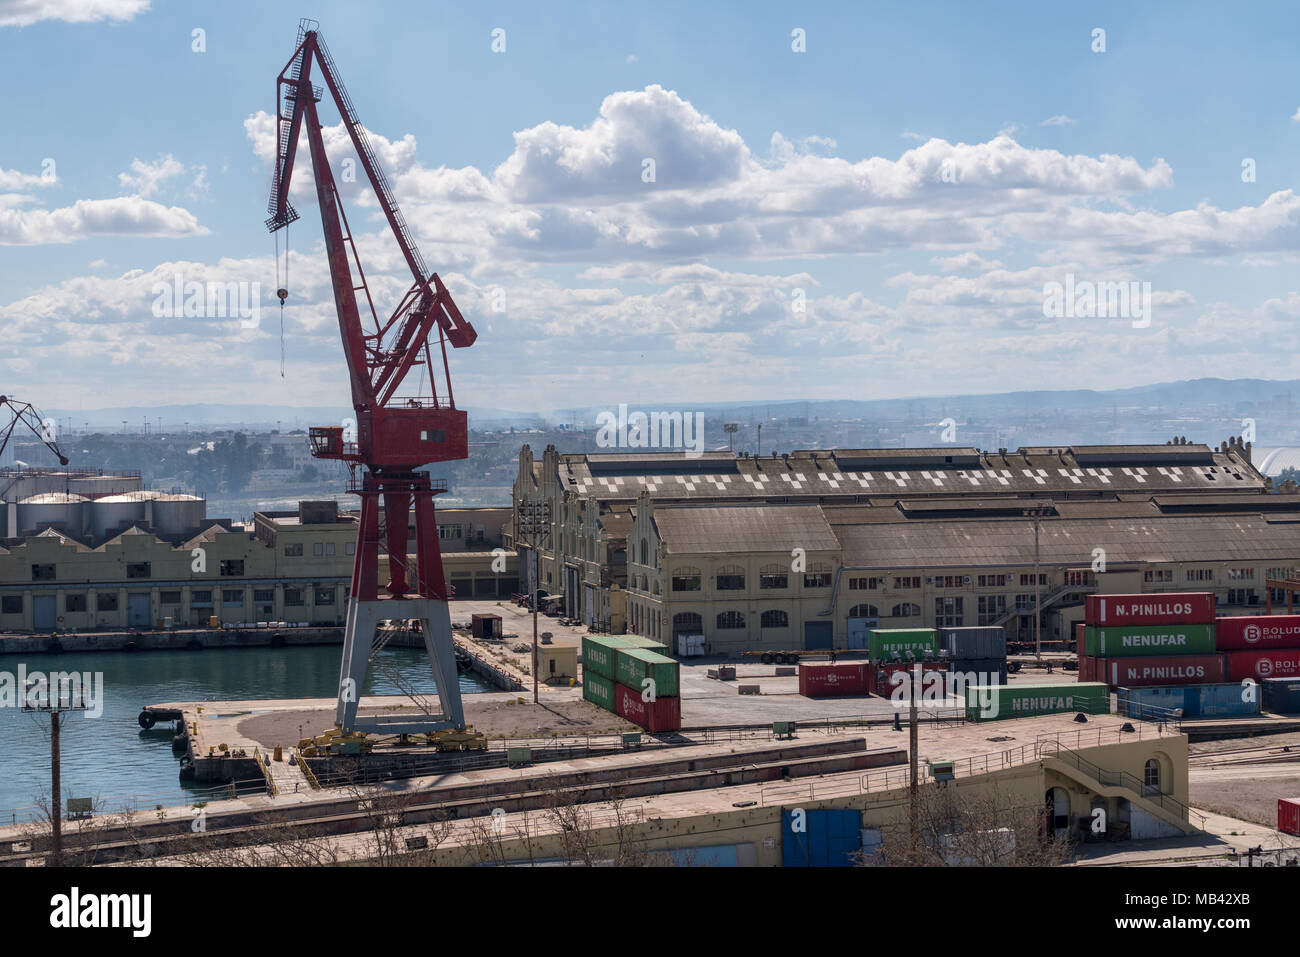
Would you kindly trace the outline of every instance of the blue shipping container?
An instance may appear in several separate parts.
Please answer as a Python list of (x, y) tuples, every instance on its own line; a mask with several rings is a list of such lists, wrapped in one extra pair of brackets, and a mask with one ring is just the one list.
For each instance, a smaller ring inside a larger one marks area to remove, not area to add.
[(1198, 718), (1257, 715), (1260, 711), (1259, 691), (1249, 697), (1244, 693), (1242, 684), (1226, 683), (1179, 686), (1160, 686), (1117, 689), (1118, 710), (1126, 716), (1155, 720), (1166, 717), (1175, 709), (1181, 710), (1185, 718)]
[[(795, 809), (782, 811), (782, 835), (783, 867), (851, 867), (856, 863), (850, 856), (862, 849), (861, 812), (856, 810), (811, 810)], [(797, 822), (801, 830), (794, 830)]]
[(1300, 678), (1267, 678), (1262, 680), (1262, 705), (1264, 710), (1277, 714), (1300, 714)]

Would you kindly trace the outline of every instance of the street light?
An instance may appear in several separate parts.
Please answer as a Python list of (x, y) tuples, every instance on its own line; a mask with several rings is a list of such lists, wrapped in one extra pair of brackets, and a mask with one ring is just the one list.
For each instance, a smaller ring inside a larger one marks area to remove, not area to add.
[(1035, 595), (1034, 612), (1036, 660), (1041, 666), (1041, 607), (1040, 564), (1040, 523), (1042, 518), (1055, 514), (1054, 504), (1048, 503), (1027, 508), (1022, 510), (1022, 516), (1033, 518), (1034, 526), (1034, 583)]

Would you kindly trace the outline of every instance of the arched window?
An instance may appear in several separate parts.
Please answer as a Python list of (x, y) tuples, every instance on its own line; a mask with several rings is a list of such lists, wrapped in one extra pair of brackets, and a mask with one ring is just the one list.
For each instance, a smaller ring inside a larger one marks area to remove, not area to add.
[(760, 578), (759, 583), (760, 589), (788, 589), (788, 568), (779, 564), (767, 564), (760, 567)]
[(652, 591), (654, 595), (660, 595), (661, 591), (660, 582), (656, 576), (652, 583)]
[(702, 579), (700, 569), (692, 567), (680, 568), (673, 572), (671, 580), (671, 591), (675, 592), (694, 591), (700, 591)]
[(1146, 794), (1157, 794), (1161, 793), (1161, 770), (1159, 761), (1154, 758), (1146, 760), (1144, 771), (1144, 789)]
[(789, 626), (788, 614), (782, 610), (774, 609), (772, 610), (764, 611), (761, 616), (761, 627), (766, 628), (785, 628)]
[(649, 565), (649, 555), (648, 542), (646, 538), (642, 538), (640, 543), (641, 551), (641, 565)]
[(901, 603), (894, 606), (891, 610), (891, 617), (918, 617), (922, 614), (920, 606), (914, 603)]
[(853, 606), (849, 611), (848, 618), (878, 618), (879, 614), (876, 606), (869, 604), (861, 604)]
[(721, 630), (732, 629), (741, 629), (745, 627), (745, 620), (742, 613), (735, 611), (730, 611), (717, 614), (716, 627)]
[(745, 573), (743, 568), (739, 566), (724, 566), (718, 570), (716, 578), (716, 586), (718, 590), (745, 590)]
[(684, 612), (673, 615), (673, 634), (703, 634), (702, 618), (699, 614), (690, 612)]

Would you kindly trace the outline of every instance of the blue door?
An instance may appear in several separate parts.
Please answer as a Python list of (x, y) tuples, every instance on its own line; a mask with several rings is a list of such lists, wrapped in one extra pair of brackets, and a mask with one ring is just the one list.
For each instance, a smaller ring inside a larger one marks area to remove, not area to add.
[(805, 650), (830, 650), (833, 645), (833, 625), (828, 621), (804, 622), (804, 644)]
[(862, 849), (861, 812), (856, 810), (796, 810), (782, 811), (782, 835), (783, 865), (787, 867), (849, 867), (855, 864), (851, 856)]

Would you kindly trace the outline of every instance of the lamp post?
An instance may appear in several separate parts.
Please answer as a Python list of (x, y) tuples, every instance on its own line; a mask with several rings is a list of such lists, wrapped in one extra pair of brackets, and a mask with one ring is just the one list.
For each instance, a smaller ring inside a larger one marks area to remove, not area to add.
[(1037, 662), (1041, 665), (1041, 601), (1040, 568), (1040, 527), (1041, 519), (1054, 513), (1054, 507), (1051, 503), (1023, 509), (1022, 514), (1033, 519), (1034, 527), (1034, 587), (1035, 591), (1034, 614), (1035, 636), (1035, 654)]

